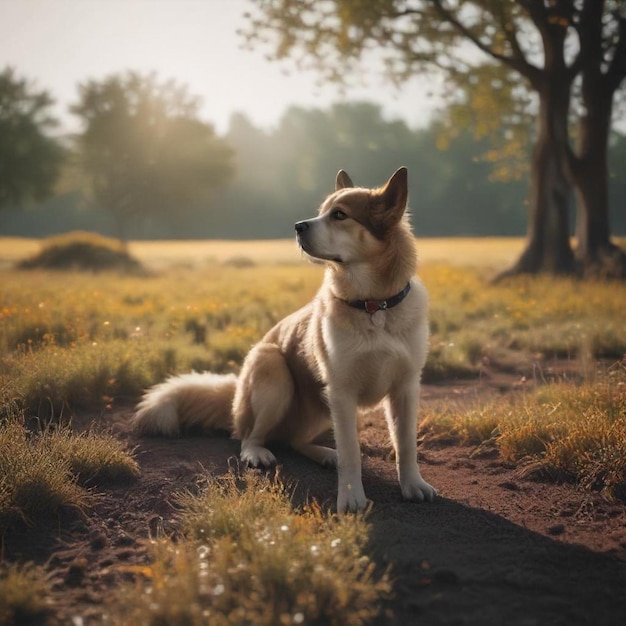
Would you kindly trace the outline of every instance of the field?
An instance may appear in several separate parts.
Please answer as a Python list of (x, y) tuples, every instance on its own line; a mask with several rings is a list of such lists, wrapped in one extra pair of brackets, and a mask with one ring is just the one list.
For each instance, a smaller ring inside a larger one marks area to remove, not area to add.
[(431, 297), (431, 353), (425, 370), (419, 453), (425, 478), (439, 488), (442, 496), (433, 506), (401, 503), (389, 441), (381, 417), (375, 410), (361, 418), (365, 490), (375, 503), (367, 516), (338, 518), (332, 514), (334, 477), (287, 450), (279, 450), (280, 478), (245, 472), (236, 466), (237, 442), (227, 439), (140, 440), (129, 430), (128, 420), (143, 389), (172, 373), (194, 370), (237, 371), (247, 350), (273, 323), (311, 298), (320, 283), (323, 270), (302, 260), (293, 242), (131, 242), (128, 250), (145, 265), (145, 273), (16, 271), (15, 262), (37, 252), (38, 241), (0, 238), (0, 532), (2, 536), (0, 575), (0, 623), (163, 624), (322, 624), (411, 623), (437, 624), (618, 623), (626, 614), (626, 380), (626, 285), (543, 277), (511, 279), (495, 286), (489, 280), (516, 258), (522, 240), (419, 240), (422, 278)]

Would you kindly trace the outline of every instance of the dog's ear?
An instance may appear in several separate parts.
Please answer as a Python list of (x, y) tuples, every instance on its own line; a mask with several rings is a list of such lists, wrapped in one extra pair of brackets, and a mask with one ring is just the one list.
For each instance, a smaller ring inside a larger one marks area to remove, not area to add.
[(405, 211), (408, 198), (408, 173), (406, 167), (400, 167), (389, 179), (386, 184), (375, 192), (375, 201), (371, 210), (372, 218), (384, 231), (399, 222)]
[(408, 198), (408, 172), (406, 167), (400, 167), (389, 179), (381, 191), (381, 196), (385, 210), (396, 210), (402, 213), (406, 206)]
[(351, 179), (347, 173), (343, 170), (339, 170), (336, 177), (335, 187), (335, 191), (345, 188), (349, 188), (354, 187), (354, 185)]

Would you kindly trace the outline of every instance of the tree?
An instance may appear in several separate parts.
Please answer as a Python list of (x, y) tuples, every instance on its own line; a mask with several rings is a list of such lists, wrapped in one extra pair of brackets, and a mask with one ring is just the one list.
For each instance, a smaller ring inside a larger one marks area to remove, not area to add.
[[(578, 30), (581, 50), (582, 102), (583, 108), (578, 129), (578, 141), (575, 151), (570, 152), (570, 172), (576, 189), (578, 213), (576, 234), (578, 243), (577, 254), (585, 266), (593, 271), (609, 272), (626, 277), (626, 255), (611, 242), (609, 222), (608, 153), (614, 97), (626, 74), (626, 3), (603, 0), (587, 1), (582, 4), (579, 17)], [(613, 18), (610, 22), (606, 20), (607, 6), (613, 11)], [(622, 11), (621, 16), (617, 13), (620, 4)]]
[(199, 100), (188, 95), (186, 89), (173, 82), (159, 82), (155, 75), (143, 76), (132, 71), (122, 75), (111, 76), (101, 81), (90, 81), (79, 86), (80, 100), (71, 110), (82, 119), (84, 129), (78, 139), (78, 160), (89, 181), (89, 193), (94, 202), (111, 213), (116, 221), (118, 236), (123, 239), (129, 222), (134, 219), (151, 216), (173, 222), (209, 200), (213, 191), (227, 182), (233, 174), (232, 151), (225, 141), (216, 136), (212, 126), (198, 119)]
[(17, 77), (13, 69), (5, 68), (0, 75), (0, 208), (20, 206), (30, 201), (40, 201), (51, 195), (60, 170), (63, 157), (62, 147), (46, 133), (57, 124), (49, 112), (54, 101), (46, 91), (38, 91), (31, 87), (25, 79)]
[[(249, 17), (249, 41), (273, 45), (275, 58), (296, 57), (298, 63), (315, 67), (327, 78), (340, 82), (351, 76), (357, 64), (375, 48), (384, 61), (388, 77), (398, 84), (418, 71), (444, 71), (454, 88), (464, 87), (462, 77), (477, 75), (478, 68), (497, 66), (490, 83), (494, 95), (514, 76), (537, 95), (536, 113), (537, 125), (531, 164), (531, 187), (527, 247), (514, 268), (516, 272), (571, 272), (576, 267), (569, 241), (569, 211), (572, 181), (581, 181), (573, 175), (574, 153), (571, 148), (568, 123), (573, 83), (581, 71), (589, 77), (608, 76), (606, 90), (612, 97), (624, 77), (626, 22), (623, 0), (519, 0), (331, 0), (321, 3), (310, 0), (256, 0), (257, 11)], [(593, 197), (586, 214), (601, 239), (608, 238), (608, 213), (603, 217), (600, 201)], [(585, 176), (606, 189), (606, 169), (585, 170)], [(598, 115), (610, 129), (610, 109), (598, 107)], [(601, 51), (598, 55), (598, 32)]]

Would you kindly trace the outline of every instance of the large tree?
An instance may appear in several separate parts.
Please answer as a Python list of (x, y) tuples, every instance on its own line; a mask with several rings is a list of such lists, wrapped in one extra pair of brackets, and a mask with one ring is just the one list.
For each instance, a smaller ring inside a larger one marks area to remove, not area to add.
[[(602, 141), (591, 141), (599, 130), (606, 139), (611, 123), (611, 106), (585, 103), (588, 120), (595, 110), (607, 130), (606, 134), (599, 121), (586, 136), (581, 125), (579, 150), (571, 150), (569, 122), (573, 82), (582, 72), (584, 85), (601, 84), (609, 104), (624, 77), (626, 22), (623, 0), (326, 0), (255, 0), (256, 10), (250, 15), (247, 36), (251, 42), (273, 45), (275, 58), (295, 57), (301, 65), (316, 67), (324, 77), (341, 82), (355, 75), (361, 60), (382, 57), (388, 77), (397, 84), (421, 71), (443, 71), (455, 87), (464, 88), (464, 77), (477, 75), (479, 68), (495, 67), (490, 84), (494, 94), (514, 76), (525, 100), (524, 88), (537, 94), (535, 112), (537, 120), (531, 166), (531, 187), (527, 246), (513, 271), (558, 273), (574, 271), (576, 265), (569, 239), (569, 212), (572, 182), (577, 185), (579, 199), (583, 197), (583, 186), (590, 197), (580, 215), (587, 227), (579, 227), (582, 257), (588, 259), (586, 233), (593, 233), (594, 247), (611, 247), (607, 207), (600, 196), (607, 184), (606, 167), (588, 167), (589, 161), (599, 157)], [(511, 93), (512, 101), (520, 94)]]
[(5, 68), (0, 74), (0, 208), (21, 206), (26, 203), (41, 201), (51, 194), (59, 173), (63, 156), (63, 150), (57, 141), (48, 134), (57, 123), (51, 113), (51, 107), (54, 102), (50, 95), (44, 90), (38, 90), (31, 86), (26, 79), (18, 77), (13, 69)]
[(586, 0), (582, 5), (578, 18), (577, 31), (579, 35), (582, 83), (581, 88), (582, 107), (578, 129), (578, 140), (575, 149), (570, 154), (570, 171), (576, 191), (578, 212), (576, 233), (578, 244), (577, 253), (584, 265), (594, 271), (605, 272), (626, 276), (626, 255), (611, 242), (609, 223), (608, 165), (607, 158), (615, 96), (626, 74), (626, 2), (617, 2), (606, 0)]
[(199, 99), (189, 96), (186, 89), (173, 82), (160, 82), (155, 75), (145, 75), (129, 72), (122, 75), (111, 76), (101, 81), (90, 81), (79, 86), (80, 99), (71, 109), (83, 121), (83, 130), (78, 139), (78, 161), (89, 182), (89, 191), (94, 203), (113, 214), (118, 236), (123, 240), (128, 223), (133, 219), (150, 216), (175, 222), (183, 217), (185, 213), (207, 203), (215, 189), (229, 181), (233, 173), (233, 153), (227, 143), (216, 135), (212, 126), (198, 118)]

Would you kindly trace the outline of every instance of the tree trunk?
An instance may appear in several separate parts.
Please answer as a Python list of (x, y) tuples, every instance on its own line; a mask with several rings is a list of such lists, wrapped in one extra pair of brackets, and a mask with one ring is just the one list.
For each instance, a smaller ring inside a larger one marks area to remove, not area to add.
[(540, 105), (538, 120), (538, 136), (532, 158), (528, 236), (528, 243), (519, 260), (505, 275), (529, 273), (569, 274), (575, 270), (574, 256), (570, 245), (569, 220), (571, 186), (565, 168), (568, 140), (567, 120), (569, 103), (570, 80), (557, 73), (545, 72), (538, 90)]
[[(610, 102), (601, 106), (595, 105), (593, 111), (588, 108), (579, 125), (579, 140), (576, 158), (572, 170), (572, 178), (575, 186), (577, 205), (577, 223), (576, 227), (577, 245), (576, 254), (581, 259), (595, 259), (600, 250), (609, 244), (608, 193), (608, 172), (607, 157), (610, 116)], [(598, 93), (597, 98), (602, 98)]]
[(578, 141), (576, 153), (571, 162), (571, 177), (575, 188), (577, 209), (576, 237), (577, 241), (576, 256), (582, 271), (586, 275), (620, 278), (626, 278), (626, 254), (610, 241), (610, 227), (608, 191), (608, 146), (611, 124), (614, 91), (608, 76), (602, 73), (599, 60), (584, 68), (583, 73), (582, 94), (585, 111), (580, 120)]

